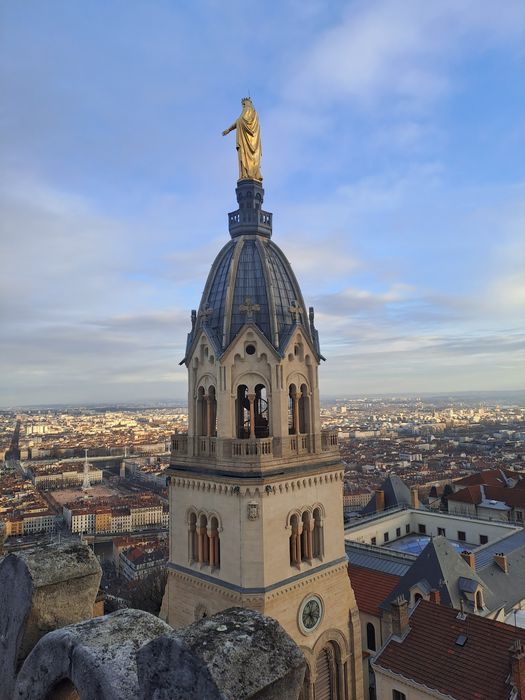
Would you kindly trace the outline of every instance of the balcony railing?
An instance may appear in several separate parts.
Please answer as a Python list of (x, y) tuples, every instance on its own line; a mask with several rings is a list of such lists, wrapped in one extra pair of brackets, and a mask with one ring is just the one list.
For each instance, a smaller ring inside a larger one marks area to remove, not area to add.
[(338, 431), (330, 431), (326, 430), (321, 432), (321, 445), (322, 451), (334, 451), (338, 446)]
[(231, 441), (231, 457), (237, 457), (266, 456), (273, 456), (273, 438), (255, 438), (253, 439), (237, 439)]
[(306, 434), (290, 435), (289, 438), (289, 443), (290, 451), (293, 453), (301, 454), (309, 452), (311, 448), (310, 445), (310, 436)]
[(225, 459), (257, 461), (273, 458), (284, 458), (313, 453), (338, 451), (338, 431), (323, 431), (320, 436), (307, 434), (290, 435), (283, 438), (267, 437), (263, 438), (231, 439), (221, 439), (216, 437), (200, 436), (192, 436), (177, 434), (173, 435), (171, 441), (172, 453), (175, 455), (193, 457), (207, 456), (220, 460)]

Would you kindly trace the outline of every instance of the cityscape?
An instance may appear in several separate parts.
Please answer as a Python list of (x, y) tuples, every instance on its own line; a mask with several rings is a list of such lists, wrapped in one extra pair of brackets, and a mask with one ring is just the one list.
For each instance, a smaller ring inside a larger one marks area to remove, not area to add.
[(0, 77), (3, 98), (0, 175), (0, 235), (3, 343), (0, 370), (0, 700), (525, 700), (525, 169), (525, 52), (525, 6), (521, 0), (463, 0), (291, 1), (251, 6), (237, 2), (149, 3), (41, 3), (30, 0), (3, 8)]

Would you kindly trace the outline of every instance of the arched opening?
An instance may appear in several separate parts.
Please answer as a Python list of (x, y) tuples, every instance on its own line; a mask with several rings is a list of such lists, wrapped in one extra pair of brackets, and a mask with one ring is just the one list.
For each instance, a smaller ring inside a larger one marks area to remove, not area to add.
[(216, 436), (217, 408), (217, 404), (215, 387), (211, 386), (208, 390), (207, 399), (207, 427), (208, 429), (207, 434), (212, 437)]
[(196, 412), (197, 422), (197, 434), (201, 436), (207, 435), (207, 403), (205, 395), (205, 390), (202, 386), (198, 388), (197, 397), (197, 408)]
[(298, 517), (295, 513), (290, 519), (291, 532), (290, 539), (290, 564), (296, 566), (300, 565), (301, 559), (301, 540), (299, 532), (299, 521)]
[(376, 637), (375, 626), (369, 622), (366, 626), (367, 646), (368, 650), (376, 651)]
[(264, 438), (269, 436), (269, 408), (266, 387), (262, 384), (258, 384), (255, 388), (254, 413), (255, 429), (255, 438)]
[(197, 521), (197, 517), (195, 513), (191, 513), (189, 520), (189, 552), (191, 561), (198, 561), (198, 544)]
[(314, 694), (315, 700), (335, 700), (339, 698), (338, 667), (339, 660), (336, 656), (335, 648), (333, 643), (329, 643), (319, 653), (316, 660), (316, 673), (315, 692)]
[(250, 403), (248, 397), (248, 387), (245, 385), (239, 385), (237, 389), (236, 408), (236, 433), (238, 438), (245, 439), (250, 437)]
[(295, 404), (296, 400), (297, 388), (294, 383), (289, 385), (288, 390), (288, 435), (297, 435), (296, 425)]
[(220, 549), (219, 526), (218, 521), (216, 517), (212, 517), (210, 523), (209, 546), (209, 554), (210, 566), (217, 568), (220, 568)]
[(313, 558), (321, 558), (323, 555), (323, 529), (321, 516), (321, 512), (319, 508), (315, 508), (313, 512), (314, 527), (313, 528)]
[(311, 560), (312, 556), (312, 533), (310, 525), (310, 515), (308, 511), (304, 511), (302, 515), (301, 549), (302, 561), (307, 561)]
[(423, 596), (419, 593), (415, 593), (414, 598), (414, 604), (417, 604), (421, 599), (422, 601)]
[(476, 608), (479, 610), (483, 609), (483, 598), (481, 590), (477, 590), (476, 593)]
[(201, 515), (199, 520), (198, 541), (198, 559), (199, 563), (208, 564), (209, 562), (209, 540), (207, 530), (207, 518), (204, 514)]
[(70, 679), (64, 678), (56, 683), (48, 692), (45, 697), (45, 700), (80, 700), (80, 696), (76, 688)]
[(299, 432), (304, 434), (310, 432), (309, 426), (310, 424), (310, 416), (309, 401), (308, 390), (306, 384), (301, 384), (301, 391), (299, 399)]

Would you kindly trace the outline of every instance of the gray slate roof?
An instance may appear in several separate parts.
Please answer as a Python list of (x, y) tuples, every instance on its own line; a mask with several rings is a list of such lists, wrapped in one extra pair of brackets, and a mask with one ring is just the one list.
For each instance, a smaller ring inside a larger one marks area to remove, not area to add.
[[(461, 578), (464, 591), (466, 586), (475, 587), (480, 584), (485, 590), (484, 582), (470, 567), (445, 537), (439, 536), (431, 539), (414, 564), (402, 578), (399, 583), (381, 607), (387, 609), (390, 605), (399, 595), (403, 595), (408, 601), (410, 597), (410, 589), (417, 584), (424, 581), (430, 587), (439, 591), (442, 604), (459, 609), (462, 598), (460, 584)], [(466, 582), (472, 580), (472, 585)], [(487, 592), (485, 591), (485, 599), (487, 599)]]
[[(392, 508), (401, 505), (411, 506), (411, 497), (410, 490), (402, 480), (396, 474), (390, 474), (384, 481), (378, 489), (384, 491), (385, 501), (385, 509)], [(375, 494), (361, 512), (365, 514), (376, 512), (376, 496)]]
[(389, 574), (400, 576), (404, 576), (416, 560), (416, 556), (410, 554), (397, 552), (380, 548), (374, 549), (370, 546), (366, 547), (357, 543), (345, 542), (345, 547), (348, 560), (350, 564)]
[(508, 554), (525, 545), (525, 528), (514, 533), (503, 539), (488, 544), (477, 550), (475, 554), (476, 564), (476, 569), (478, 572), (486, 566), (490, 566), (493, 561), (494, 554), (499, 553), (503, 553)]

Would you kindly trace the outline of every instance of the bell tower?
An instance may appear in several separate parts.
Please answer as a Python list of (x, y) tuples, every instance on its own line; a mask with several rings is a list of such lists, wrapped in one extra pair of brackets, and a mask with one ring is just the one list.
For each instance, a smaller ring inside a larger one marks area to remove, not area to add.
[(223, 247), (212, 265), (197, 313), (193, 310), (184, 363), (188, 370), (189, 433), (173, 435), (170, 471), (170, 554), (168, 584), (161, 614), (176, 628), (231, 606), (251, 607), (278, 620), (304, 652), (308, 667), (302, 699), (334, 698), (347, 700), (362, 699), (362, 665), (358, 611), (348, 577), (344, 544), (342, 494), (343, 471), (338, 450), (336, 434), (321, 430), (318, 376), (321, 355), (313, 308), (308, 309), (288, 260), (272, 240), (272, 215), (262, 209), (264, 193), (260, 180), (240, 180), (236, 189), (238, 209), (228, 215), (231, 240)]

